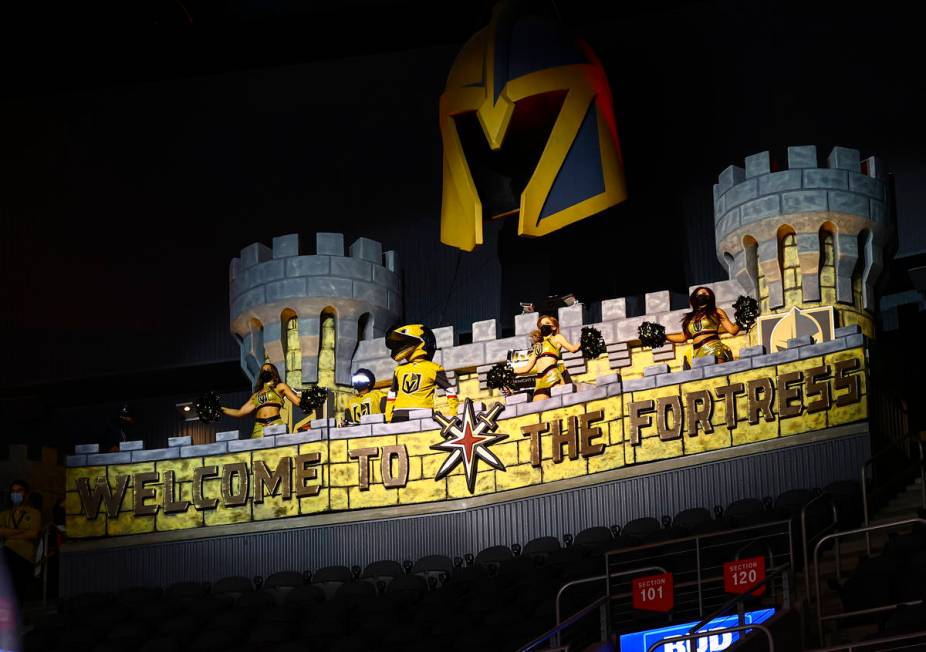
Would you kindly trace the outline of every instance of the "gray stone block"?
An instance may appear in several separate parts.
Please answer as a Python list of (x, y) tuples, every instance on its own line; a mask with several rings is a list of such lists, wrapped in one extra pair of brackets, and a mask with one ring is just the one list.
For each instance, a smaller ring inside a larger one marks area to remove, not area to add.
[(855, 335), (850, 335), (845, 338), (846, 348), (852, 348), (864, 346), (864, 336), (861, 334), (853, 334)]
[(310, 421), (310, 428), (317, 429), (332, 428), (337, 426), (337, 420), (334, 418), (321, 418), (319, 419), (314, 419)]
[(183, 446), (187, 446), (192, 445), (192, 436), (180, 436), (176, 437), (168, 437), (168, 447)]
[(218, 442), (193, 445), (181, 447), (180, 452), (180, 457), (185, 458), (212, 455), (220, 455), (228, 452), (228, 443), (223, 441)]
[(719, 176), (718, 183), (718, 192), (722, 195), (725, 193), (736, 184), (745, 180), (745, 169), (731, 165), (726, 168)]
[(261, 286), (244, 292), (233, 301), (230, 312), (233, 317), (241, 313), (254, 307), (259, 306), (265, 303), (265, 288)]
[(557, 396), (574, 393), (576, 390), (576, 385), (573, 383), (563, 383), (563, 384), (554, 386), (550, 390), (551, 396)]
[(785, 170), (758, 177), (758, 192), (759, 196), (793, 190), (797, 190), (801, 189), (802, 179), (802, 174), (801, 170)]
[(295, 445), (317, 441), (321, 441), (323, 433), (319, 430), (310, 430), (291, 434), (276, 435), (275, 439), (276, 445), (281, 446)]
[(291, 277), (302, 276), (325, 276), (330, 274), (330, 257), (326, 256), (312, 255), (306, 256), (298, 256), (286, 259), (286, 274)]
[(731, 210), (726, 212), (718, 222), (716, 228), (717, 231), (721, 236), (738, 228), (741, 224), (741, 210), (739, 206)]
[(581, 303), (576, 303), (571, 306), (562, 307), (558, 309), (558, 318), (561, 328), (574, 327), (578, 327), (582, 326), (585, 320), (585, 306)]
[(595, 384), (599, 386), (603, 386), (612, 383), (619, 382), (620, 378), (619, 374), (615, 373), (608, 373), (610, 374), (599, 375), (595, 380)]
[(562, 396), (562, 403), (563, 407), (591, 401), (600, 400), (607, 398), (607, 387), (603, 385), (599, 387), (594, 387)]
[(638, 330), (641, 324), (645, 321), (653, 321), (652, 316), (641, 316), (637, 317), (633, 317), (617, 322), (617, 340), (623, 342), (639, 340)]
[(692, 368), (700, 368), (716, 364), (717, 363), (716, 356), (711, 354), (707, 354), (705, 355), (692, 358), (691, 364)]
[(497, 321), (494, 318), (489, 320), (480, 321), (472, 323), (472, 341), (477, 342), (491, 340), (495, 340), (498, 335)]
[(261, 243), (254, 243), (241, 250), (240, 265), (241, 270), (247, 269), (272, 258), (272, 249)]
[(99, 444), (79, 444), (75, 446), (75, 454), (92, 454), (99, 453)]
[(606, 321), (622, 319), (626, 318), (626, 298), (617, 298), (615, 299), (602, 300), (601, 305), (602, 320)]
[(562, 407), (562, 398), (558, 396), (539, 401), (534, 401), (517, 405), (516, 415), (519, 416), (538, 413), (557, 408)]
[(751, 358), (736, 360), (707, 367), (702, 369), (703, 377), (706, 379), (749, 370), (751, 369)]
[(782, 205), (782, 212), (786, 214), (791, 213), (822, 211), (827, 210), (827, 199), (826, 192), (821, 190), (815, 190), (813, 191), (798, 191), (785, 193), (781, 195)]
[(266, 298), (267, 302), (270, 303), (288, 299), (301, 298), (306, 296), (306, 281), (302, 278), (289, 278), (283, 280), (270, 283), (265, 286)]
[(329, 432), (329, 439), (344, 439), (356, 437), (366, 437), (371, 436), (373, 425), (369, 424), (363, 424), (359, 425), (346, 427), (332, 428)]
[(837, 146), (832, 149), (827, 159), (827, 167), (858, 172), (861, 168), (859, 150)]
[(263, 433), (264, 437), (278, 435), (287, 434), (287, 426), (283, 424), (276, 425), (264, 426)]
[(813, 344), (813, 339), (811, 335), (806, 335), (793, 338), (787, 339), (786, 345), (788, 349), (801, 347)]
[(804, 188), (841, 189), (848, 189), (848, 178), (846, 170), (830, 169), (809, 169), (803, 171), (803, 184)]
[(87, 455), (87, 465), (91, 466), (98, 465), (121, 464), (131, 463), (132, 452), (127, 451), (125, 452), (90, 454)]
[(884, 202), (872, 199), (870, 202), (870, 209), (869, 218), (875, 222), (884, 223), (887, 218), (886, 208)]
[(791, 169), (804, 168), (817, 168), (818, 164), (816, 146), (790, 146), (787, 151), (788, 155), (788, 166)]
[(403, 305), (401, 296), (397, 292), (388, 291), (387, 296), (387, 309), (392, 313), (399, 316), (403, 311)]
[(670, 292), (668, 291), (645, 293), (645, 310), (647, 315), (652, 315), (656, 313), (666, 312), (670, 310)]
[(751, 365), (753, 369), (771, 366), (784, 363), (799, 360), (800, 349), (788, 349), (784, 351), (779, 351), (763, 355), (755, 356), (751, 357)]
[(332, 276), (347, 278), (354, 280), (367, 281), (372, 281), (372, 264), (368, 261), (352, 258), (332, 257), (330, 261)]
[(389, 250), (384, 253), (383, 259), (385, 267), (390, 271), (396, 273), (400, 271), (399, 257), (397, 252), (393, 250)]
[(353, 298), (353, 282), (347, 279), (321, 276), (323, 277), (311, 277), (307, 278), (307, 285), (306, 296), (315, 297)]
[(66, 455), (65, 460), (65, 467), (78, 467), (87, 465), (87, 455), (83, 454), (78, 455)]
[(668, 364), (662, 363), (648, 366), (644, 368), (643, 373), (644, 377), (655, 376), (660, 374), (664, 374), (669, 373), (670, 369)]
[(458, 369), (473, 368), (486, 363), (485, 356), (485, 349), (483, 343), (479, 342), (475, 342), (471, 344), (457, 346), (443, 350), (443, 366), (447, 369)]
[(739, 358), (744, 358), (762, 355), (766, 354), (764, 345), (754, 345), (756, 346), (745, 347), (741, 348), (738, 353)]
[(846, 348), (846, 343), (845, 338), (840, 337), (832, 340), (806, 346), (800, 348), (800, 359), (804, 359), (824, 355), (843, 350)]
[(316, 233), (316, 253), (321, 255), (344, 256), (344, 241), (343, 234), (337, 233)]
[(388, 309), (388, 290), (378, 285), (368, 282), (355, 280), (353, 283), (353, 298)]
[(517, 392), (509, 396), (505, 397), (505, 405), (515, 405), (525, 403), (528, 401), (528, 393), (524, 392)]
[(265, 436), (260, 438), (253, 438), (227, 442), (227, 448), (229, 453), (249, 451), (271, 448), (276, 447), (276, 436)]
[(699, 380), (703, 378), (703, 370), (699, 368), (693, 368), (688, 370), (678, 371), (656, 377), (656, 386), (658, 387), (683, 383), (695, 380)]
[(442, 349), (448, 348), (454, 346), (455, 341), (454, 334), (454, 328), (451, 326), (436, 328), (432, 329), (435, 336), (437, 348)]
[(382, 246), (380, 242), (370, 239), (364, 237), (360, 237), (350, 245), (349, 251), (351, 257), (360, 259), (381, 265), (383, 260), (382, 253)]
[(535, 312), (516, 315), (514, 319), (515, 323), (515, 335), (527, 335), (536, 328), (536, 324), (538, 317), (538, 313)]
[(274, 259), (298, 256), (299, 252), (299, 238), (298, 234), (289, 234), (275, 237), (272, 239), (272, 255)]
[(839, 338), (861, 333), (861, 328), (857, 323), (848, 325), (836, 328), (834, 330), (835, 337)]
[(431, 418), (433, 415), (433, 409), (412, 409), (408, 414), (409, 419), (417, 420), (427, 418)]
[(757, 179), (752, 179), (748, 179), (732, 187), (723, 197), (724, 209), (729, 210), (745, 202), (757, 198), (758, 184)]
[(127, 451), (133, 451), (142, 450), (144, 447), (144, 442), (141, 440), (135, 440), (133, 441), (121, 441), (119, 444), (119, 448), (120, 452)]
[(828, 191), (829, 211), (848, 213), (868, 218), (869, 216), (869, 200), (866, 196), (854, 193), (835, 191)]
[(251, 275), (251, 282), (256, 285), (263, 285), (285, 277), (285, 260), (272, 260), (267, 262), (259, 264), (250, 271)]
[(236, 440), (240, 438), (240, 433), (238, 430), (217, 432), (215, 436), (215, 441), (227, 441)]
[[(472, 402), (474, 411), (477, 415), (480, 411), (484, 411), (486, 408), (484, 401), (475, 400)], [(464, 406), (464, 402), (461, 402), (457, 409), (456, 415), (462, 415)]]
[(138, 462), (161, 461), (180, 458), (181, 447), (174, 447), (172, 448), (167, 448), (148, 450), (132, 451), (132, 463)]
[(361, 415), (360, 420), (360, 424), (376, 424), (385, 422), (385, 415), (381, 413), (379, 414), (375, 414)]
[(659, 363), (668, 362), (674, 360), (675, 356), (674, 351), (663, 351), (654, 351), (653, 356), (653, 361)]
[(610, 397), (621, 395), (623, 392), (623, 386), (621, 382), (616, 382), (618, 383), (613, 383), (606, 386), (607, 392), (607, 396)]
[(776, 194), (763, 197), (747, 202), (740, 207), (741, 217), (741, 224), (745, 225), (764, 218), (779, 215), (781, 212), (780, 196)]
[(855, 192), (867, 195), (872, 198), (882, 201), (884, 194), (884, 185), (882, 181), (859, 173), (850, 172), (848, 176), (849, 182), (849, 190)]
[(656, 385), (656, 377), (654, 376), (631, 379), (622, 381), (622, 387), (623, 393), (636, 391), (640, 391), (654, 388)]
[(378, 285), (382, 286), (397, 292), (400, 290), (400, 284), (398, 275), (384, 267), (377, 265), (373, 265), (372, 269), (373, 273), (373, 282)]
[(403, 422), (375, 424), (371, 425), (373, 436), (419, 432), (421, 429), (421, 421), (416, 419)]
[(770, 172), (770, 155), (768, 151), (764, 151), (753, 155), (747, 156), (745, 160), (745, 175), (747, 179), (761, 175), (766, 174)]
[(229, 281), (230, 285), (234, 286), (236, 279), (238, 278), (241, 267), (240, 264), (240, 258), (235, 257), (230, 261), (229, 270)]
[(436, 430), (442, 429), (441, 425), (431, 418), (420, 419), (420, 431)]
[(606, 348), (609, 354), (612, 353), (625, 353), (629, 355), (629, 346), (627, 342), (611, 342), (606, 344)]

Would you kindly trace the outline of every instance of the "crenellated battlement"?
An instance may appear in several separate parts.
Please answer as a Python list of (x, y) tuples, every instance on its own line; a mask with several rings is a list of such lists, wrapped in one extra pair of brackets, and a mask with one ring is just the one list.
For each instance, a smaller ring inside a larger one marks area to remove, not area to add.
[(317, 382), (319, 378), (319, 357), (323, 314), (333, 314), (336, 331), (331, 334), (335, 349), (334, 373), (337, 384), (349, 384), (351, 355), (359, 339), (383, 334), (388, 325), (399, 319), (402, 313), (402, 294), (398, 254), (394, 251), (383, 252), (381, 243), (367, 238), (359, 238), (351, 244), (345, 256), (344, 235), (337, 233), (316, 233), (313, 253), (304, 252), (298, 233), (274, 237), (271, 248), (262, 243), (254, 243), (242, 249), (240, 256), (231, 261), (229, 271), (231, 329), (241, 342), (243, 369), (252, 379), (265, 357), (282, 369), (287, 360), (287, 322), (296, 318), (301, 362), (301, 376), (304, 382)]

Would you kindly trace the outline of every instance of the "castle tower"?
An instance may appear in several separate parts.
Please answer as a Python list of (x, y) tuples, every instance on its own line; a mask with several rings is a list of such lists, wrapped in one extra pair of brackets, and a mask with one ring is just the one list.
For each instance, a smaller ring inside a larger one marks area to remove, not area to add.
[(876, 307), (874, 289), (882, 267), (883, 252), (891, 231), (888, 191), (880, 161), (874, 157), (861, 160), (858, 150), (834, 147), (823, 168), (819, 165), (816, 146), (788, 147), (787, 168), (779, 171), (766, 151), (747, 157), (744, 168), (731, 166), (723, 170), (714, 189), (716, 244), (719, 261), (747, 292), (759, 300), (762, 314), (781, 313), (796, 308), (834, 306), (838, 325), (858, 324), (868, 337), (874, 336), (872, 314)]
[(271, 248), (256, 242), (243, 249), (240, 258), (232, 259), (229, 270), (231, 330), (240, 343), (240, 364), (245, 373), (253, 382), (265, 358), (274, 363), (289, 382), (297, 387), (309, 383), (350, 385), (352, 357), (360, 340), (383, 336), (386, 328), (402, 317), (402, 298), (397, 254), (393, 251), (382, 252), (381, 243), (361, 237), (350, 246), (349, 255), (345, 256), (343, 234), (317, 233), (315, 254), (303, 255), (300, 251), (300, 240), (297, 234), (274, 237)]

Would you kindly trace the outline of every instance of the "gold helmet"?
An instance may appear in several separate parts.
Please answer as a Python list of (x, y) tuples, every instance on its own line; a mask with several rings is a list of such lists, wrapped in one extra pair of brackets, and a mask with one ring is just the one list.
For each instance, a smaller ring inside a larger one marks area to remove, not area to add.
[(609, 85), (602, 65), (585, 42), (567, 33), (562, 26), (547, 18), (517, 10), (515, 2), (503, 2), (495, 7), (490, 24), (475, 34), (456, 57), (440, 100), (440, 125), (443, 147), (443, 180), (441, 218), (441, 242), (470, 252), (483, 241), (483, 216), (495, 218), (518, 214), (518, 235), (542, 236), (607, 209), (626, 199), (625, 182)]
[(391, 357), (397, 361), (411, 361), (423, 358), (428, 360), (432, 359), (436, 350), (436, 339), (432, 330), (422, 324), (408, 324), (390, 328), (386, 336), (386, 346), (390, 349)]

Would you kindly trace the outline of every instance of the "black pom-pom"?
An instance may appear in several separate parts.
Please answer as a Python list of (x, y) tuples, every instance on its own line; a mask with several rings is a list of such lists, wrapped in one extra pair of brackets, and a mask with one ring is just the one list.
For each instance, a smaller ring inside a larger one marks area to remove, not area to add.
[(217, 421), (222, 418), (223, 414), (218, 395), (214, 392), (210, 391), (199, 398), (193, 404), (200, 420), (205, 423), (209, 423)]
[(597, 357), (606, 352), (606, 345), (603, 337), (599, 331), (592, 327), (583, 327), (581, 332), (580, 343), (583, 355), (587, 359), (592, 359)]
[(654, 348), (662, 347), (666, 342), (665, 327), (655, 322), (643, 322), (639, 327), (638, 332), (638, 336), (643, 346)]
[(494, 364), (487, 374), (486, 381), (487, 386), (492, 389), (501, 389), (513, 387), (515, 380), (515, 376), (513, 368), (510, 363), (504, 362)]
[(299, 407), (303, 413), (308, 414), (312, 412), (318, 412), (324, 404), (327, 398), (328, 390), (325, 388), (314, 384), (301, 391)]
[(734, 309), (734, 318), (737, 324), (743, 329), (748, 331), (755, 323), (760, 313), (758, 301), (750, 296), (740, 295), (733, 305)]

